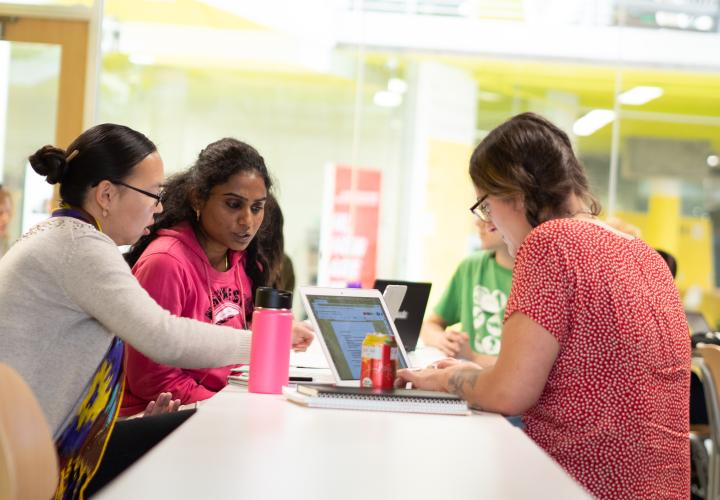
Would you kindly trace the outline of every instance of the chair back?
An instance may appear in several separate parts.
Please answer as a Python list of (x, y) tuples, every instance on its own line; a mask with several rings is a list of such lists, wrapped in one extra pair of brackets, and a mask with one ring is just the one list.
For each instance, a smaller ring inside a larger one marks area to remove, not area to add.
[(0, 499), (17, 500), (23, 499), (34, 500), (47, 500), (53, 497), (59, 477), (57, 456), (51, 433), (44, 415), (31, 389), (16, 371), (6, 364), (0, 363)]
[(720, 498), (720, 346), (711, 344), (698, 344), (695, 351), (702, 356), (702, 361), (699, 365), (701, 372), (709, 423), (712, 446), (709, 462), (708, 486), (706, 498), (714, 500)]

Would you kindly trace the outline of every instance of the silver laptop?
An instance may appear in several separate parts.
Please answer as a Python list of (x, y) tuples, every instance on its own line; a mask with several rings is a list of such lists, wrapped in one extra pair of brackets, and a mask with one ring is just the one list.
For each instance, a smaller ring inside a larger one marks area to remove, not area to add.
[(300, 293), (308, 316), (318, 334), (317, 339), (323, 349), (336, 384), (340, 386), (360, 386), (361, 346), (366, 335), (375, 332), (393, 335), (398, 345), (398, 368), (409, 368), (407, 353), (380, 292), (375, 289), (300, 287)]
[[(393, 317), (395, 325), (407, 352), (414, 351), (417, 345), (431, 289), (431, 283), (425, 282), (415, 282), (377, 279), (372, 287), (381, 291)], [(393, 289), (400, 287), (407, 289), (400, 299), (401, 303), (397, 308), (395, 313), (388, 295)]]

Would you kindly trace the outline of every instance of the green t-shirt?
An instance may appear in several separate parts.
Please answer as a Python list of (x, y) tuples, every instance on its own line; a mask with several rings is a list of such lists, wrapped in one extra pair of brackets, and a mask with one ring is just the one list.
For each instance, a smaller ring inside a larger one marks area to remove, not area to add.
[(442, 318), (449, 325), (461, 323), (462, 331), (468, 332), (470, 346), (475, 352), (494, 355), (499, 353), (501, 343), (500, 338), (505, 309), (511, 286), (512, 270), (500, 266), (495, 259), (494, 252), (480, 251), (466, 258), (460, 263), (434, 312)]

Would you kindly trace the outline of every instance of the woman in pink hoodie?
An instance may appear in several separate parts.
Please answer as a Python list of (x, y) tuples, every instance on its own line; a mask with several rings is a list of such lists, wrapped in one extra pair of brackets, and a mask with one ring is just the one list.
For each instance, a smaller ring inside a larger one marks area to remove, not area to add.
[[(263, 221), (265, 206), (272, 183), (263, 158), (254, 148), (236, 139), (226, 138), (207, 145), (191, 168), (168, 179), (163, 196), (164, 210), (150, 229), (129, 251), (126, 258), (139, 282), (158, 303), (176, 316), (186, 317), (243, 330), (249, 330), (252, 318), (254, 293), (257, 287), (268, 284), (269, 266), (259, 249), (256, 235)], [(131, 415), (141, 411), (162, 392), (169, 392), (184, 405), (207, 399), (227, 385), (227, 378), (232, 367), (201, 369), (180, 369), (154, 362), (128, 345), (127, 354), (127, 377), (120, 415)], [(293, 348), (304, 351), (312, 340), (314, 334), (299, 322), (293, 329)]]

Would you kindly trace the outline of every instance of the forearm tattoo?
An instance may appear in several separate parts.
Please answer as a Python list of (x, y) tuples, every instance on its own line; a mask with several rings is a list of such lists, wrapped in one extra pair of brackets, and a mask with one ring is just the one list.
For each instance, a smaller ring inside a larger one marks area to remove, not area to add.
[(472, 392), (474, 391), (477, 380), (482, 370), (480, 369), (468, 367), (457, 371), (451, 375), (448, 381), (448, 391), (456, 394), (464, 400), (468, 400), (468, 396), (472, 398)]

